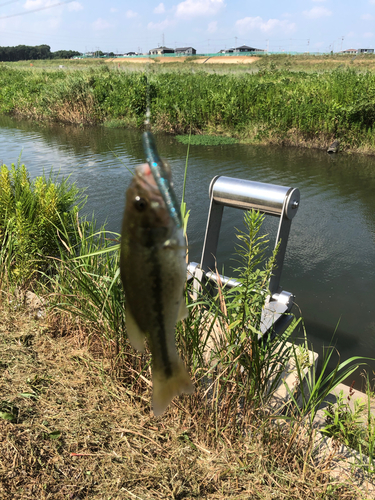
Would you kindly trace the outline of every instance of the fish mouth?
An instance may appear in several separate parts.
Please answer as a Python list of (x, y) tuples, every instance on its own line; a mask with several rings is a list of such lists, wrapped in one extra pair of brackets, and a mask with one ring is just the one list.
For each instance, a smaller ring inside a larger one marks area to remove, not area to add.
[(135, 176), (131, 185), (129, 188), (128, 193), (130, 199), (134, 200), (137, 198), (144, 198), (149, 204), (150, 211), (145, 212), (148, 223), (157, 227), (168, 227), (170, 224), (170, 217), (163, 198), (148, 164), (138, 165), (135, 171)]
[(135, 181), (136, 185), (143, 190), (149, 193), (150, 197), (154, 201), (158, 201), (159, 205), (163, 207), (165, 206), (162, 196), (149, 166), (147, 163), (137, 166), (135, 173)]

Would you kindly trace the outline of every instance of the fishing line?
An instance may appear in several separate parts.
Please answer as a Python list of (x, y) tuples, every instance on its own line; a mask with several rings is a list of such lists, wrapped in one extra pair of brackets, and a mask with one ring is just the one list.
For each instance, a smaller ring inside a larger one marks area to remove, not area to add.
[(151, 120), (150, 101), (150, 88), (148, 75), (149, 69), (149, 62), (146, 67), (145, 75), (146, 81), (146, 104), (145, 125), (147, 131), (151, 131), (151, 123), (150, 118)]
[(135, 176), (135, 172), (132, 171), (121, 159), (109, 146), (109, 143), (107, 143), (109, 151), (111, 151), (111, 152), (115, 158), (117, 158), (122, 165), (129, 171), (132, 176)]
[(60, 2), (52, 5), (41, 7), (24, 12), (13, 14), (8, 15), (4, 16), (0, 16), (0, 19), (7, 19), (9, 18), (21, 16), (48, 9), (62, 5), (72, 3), (76, 0), (65, 0), (67, 1)]

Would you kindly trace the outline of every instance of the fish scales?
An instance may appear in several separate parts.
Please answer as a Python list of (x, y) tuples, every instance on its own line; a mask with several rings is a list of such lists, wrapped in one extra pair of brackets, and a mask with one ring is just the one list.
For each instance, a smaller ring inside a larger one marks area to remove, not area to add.
[(148, 164), (144, 164), (137, 167), (135, 176), (127, 192), (122, 231), (121, 258), (121, 274), (126, 296), (126, 319), (128, 336), (131, 343), (137, 350), (143, 350), (146, 337), (152, 354), (153, 390), (153, 410), (157, 416), (164, 411), (173, 397), (184, 392), (192, 393), (194, 389), (186, 370), (177, 352), (175, 341), (175, 323), (187, 315), (183, 294), (186, 277), (185, 247), (182, 229), (176, 225), (168, 210)]

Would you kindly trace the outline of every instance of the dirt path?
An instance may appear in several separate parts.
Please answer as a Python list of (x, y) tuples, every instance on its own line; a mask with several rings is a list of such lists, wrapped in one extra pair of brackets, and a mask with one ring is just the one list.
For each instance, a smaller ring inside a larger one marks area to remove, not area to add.
[[(251, 64), (255, 62), (261, 58), (254, 56), (214, 56), (212, 57), (202, 57), (198, 59), (193, 58), (190, 62), (198, 64)], [(182, 63), (188, 60), (190, 58), (187, 56), (173, 57), (164, 56), (162, 57), (153, 58), (145, 57), (130, 57), (107, 59), (106, 62), (109, 63), (137, 63), (135, 64), (144, 63), (155, 63), (157, 62), (165, 64), (170, 63)]]

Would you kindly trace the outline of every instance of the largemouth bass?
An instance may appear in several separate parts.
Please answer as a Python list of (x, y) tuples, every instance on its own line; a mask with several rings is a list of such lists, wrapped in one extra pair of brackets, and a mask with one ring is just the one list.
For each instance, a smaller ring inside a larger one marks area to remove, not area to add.
[[(143, 351), (146, 337), (152, 354), (153, 400), (153, 410), (155, 415), (162, 414), (172, 399), (183, 392), (192, 393), (194, 389), (186, 369), (177, 352), (175, 341), (175, 323), (188, 315), (183, 295), (184, 286), (186, 279), (186, 265), (185, 260), (186, 250), (181, 225), (176, 224), (179, 214), (179, 209), (174, 218), (172, 208), (167, 206), (148, 163), (137, 167), (135, 176), (126, 193), (126, 202), (122, 228), (121, 254), (120, 269), (126, 297), (126, 323), (129, 340), (135, 349)], [(172, 190), (169, 176), (167, 189)], [(166, 170), (163, 164), (164, 174)]]

